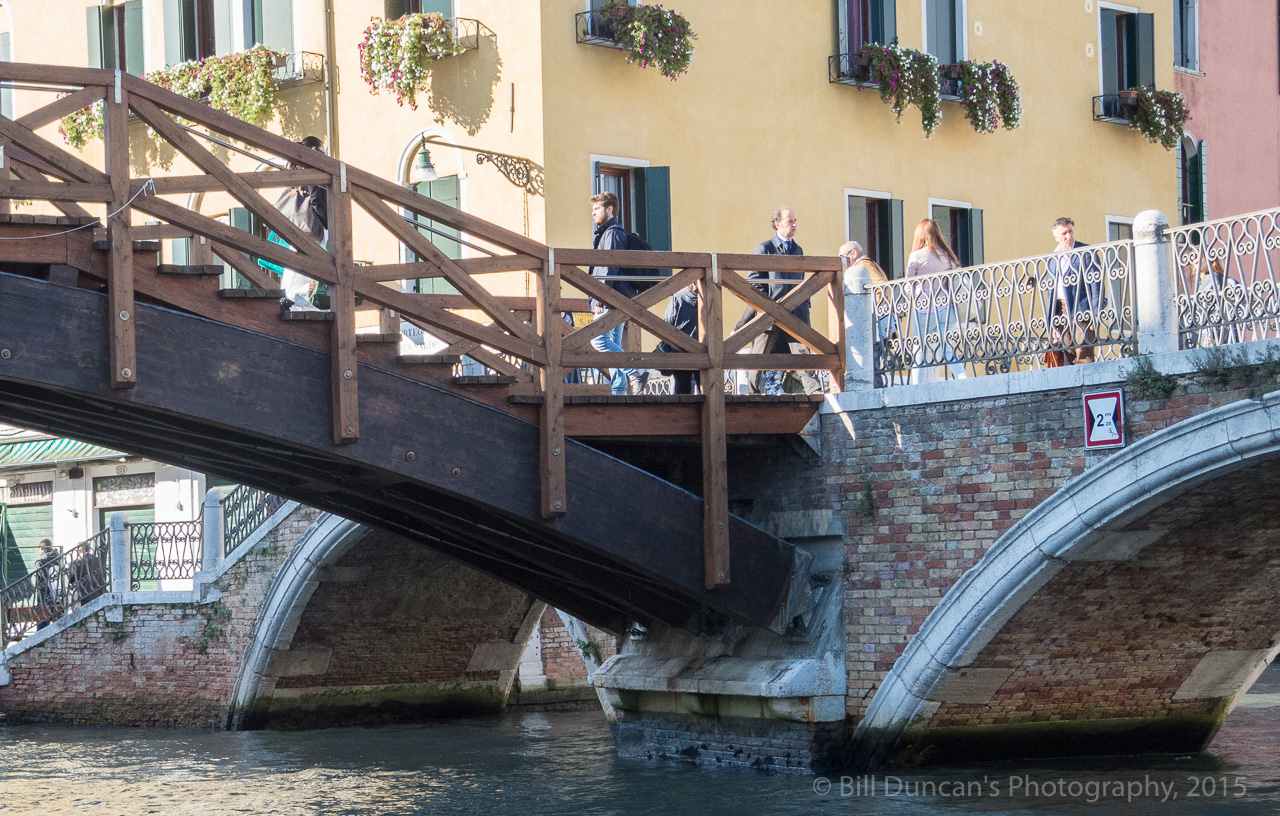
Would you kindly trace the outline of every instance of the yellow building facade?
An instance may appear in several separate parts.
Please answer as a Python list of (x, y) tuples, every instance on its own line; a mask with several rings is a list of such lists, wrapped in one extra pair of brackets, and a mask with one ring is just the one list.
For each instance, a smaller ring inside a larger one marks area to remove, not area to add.
[[(313, 84), (292, 83), (280, 92), (280, 114), (270, 126), (294, 138), (315, 134), (330, 141), (339, 158), (387, 177), (406, 182), (425, 135), (437, 174), (453, 179), (460, 208), (554, 246), (589, 246), (591, 235), (587, 198), (603, 186), (623, 185), (633, 200), (647, 168), (668, 167), (669, 197), (651, 206), (669, 218), (672, 249), (747, 252), (770, 235), (769, 217), (775, 206), (790, 206), (800, 218), (797, 239), (809, 254), (832, 254), (847, 237), (861, 238), (881, 201), (900, 202), (900, 223), (879, 236), (899, 259), (918, 219), (952, 211), (980, 211), (977, 255), (994, 260), (1049, 250), (1049, 224), (1061, 214), (1075, 217), (1082, 241), (1101, 242), (1141, 209), (1176, 207), (1175, 172), (1169, 155), (1128, 128), (1093, 117), (1093, 98), (1104, 90), (1115, 20), (1150, 15), (1155, 85), (1173, 86), (1168, 2), (1147, 0), (1126, 6), (1082, 0), (1029, 3), (1022, 0), (879, 0), (862, 4), (890, 17), (899, 45), (1008, 65), (1021, 85), (1024, 114), (1019, 129), (980, 136), (968, 125), (959, 102), (942, 102), (942, 123), (929, 140), (921, 133), (919, 112), (908, 108), (900, 125), (875, 90), (831, 82), (827, 60), (847, 47), (848, 0), (787, 4), (762, 0), (683, 0), (676, 6), (697, 33), (696, 56), (689, 72), (675, 81), (628, 62), (616, 49), (578, 42), (576, 15), (590, 10), (591, 0), (399, 0), (135, 0), (93, 8), (81, 0), (4, 0), (0, 17), (12, 61), (99, 66), (105, 58), (92, 47), (94, 14), (114, 15), (133, 29), (114, 32), (129, 54), (126, 70), (153, 70), (186, 55), (174, 50), (174, 15), (208, 12), (217, 27), (215, 50), (240, 50), (261, 41), (278, 50), (313, 54)], [(478, 21), (475, 49), (438, 61), (416, 112), (370, 90), (360, 77), (358, 45), (371, 18), (424, 5), (453, 17)], [(476, 149), (526, 158), (542, 170), (544, 186), (532, 192), (507, 181), (493, 163), (478, 165)], [(388, 263), (402, 250), (379, 229), (359, 232), (356, 257)], [(182, 164), (146, 167), (145, 133), (135, 125), (135, 174), (188, 171)], [(19, 89), (7, 98), (17, 116), (49, 99)], [(212, 199), (198, 204), (208, 214), (227, 204)], [(232, 155), (233, 165), (252, 170), (253, 160)], [(940, 46), (938, 14), (952, 42)], [(502, 289), (528, 288), (510, 278)], [(1110, 56), (1133, 62), (1137, 52)], [(99, 146), (84, 150), (96, 162)]]

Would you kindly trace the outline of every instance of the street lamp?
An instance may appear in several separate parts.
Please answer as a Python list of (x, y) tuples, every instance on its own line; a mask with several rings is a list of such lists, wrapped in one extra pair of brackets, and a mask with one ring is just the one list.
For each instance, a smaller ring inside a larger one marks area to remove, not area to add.
[(529, 194), (540, 196), (544, 194), (544, 176), (542, 167), (529, 159), (508, 154), (463, 145), (446, 143), (435, 136), (428, 137), (424, 136), (413, 167), (409, 175), (410, 184), (415, 184), (436, 179), (437, 173), (431, 161), (428, 145), (438, 145), (445, 148), (455, 148), (475, 153), (477, 164), (491, 163), (511, 183)]

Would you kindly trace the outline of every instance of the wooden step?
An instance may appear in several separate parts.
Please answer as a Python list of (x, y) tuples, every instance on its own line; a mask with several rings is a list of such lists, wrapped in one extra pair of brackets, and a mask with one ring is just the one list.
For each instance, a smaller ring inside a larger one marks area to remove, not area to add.
[(458, 354), (432, 354), (428, 355), (400, 355), (397, 359), (398, 363), (409, 365), (448, 365), (452, 366), (461, 362), (462, 355)]
[(224, 266), (217, 264), (189, 265), (160, 264), (156, 268), (157, 275), (162, 276), (209, 278), (221, 276), (224, 271)]
[(518, 381), (517, 377), (510, 375), (467, 375), (463, 376), (455, 376), (452, 383), (457, 386), (504, 386), (513, 384)]
[(278, 300), (282, 299), (286, 292), (282, 289), (236, 288), (220, 289), (218, 293), (219, 298), (224, 299)]
[(357, 345), (399, 343), (402, 336), (398, 331), (393, 333), (356, 333)]
[[(160, 253), (162, 245), (160, 241), (133, 241), (133, 251), (143, 253)], [(99, 240), (94, 242), (93, 247), (94, 251), (110, 251), (112, 243), (108, 240)]]
[(302, 321), (329, 322), (335, 319), (334, 313), (330, 311), (317, 311), (293, 309), (282, 309), (280, 314), (281, 320), (292, 321)]

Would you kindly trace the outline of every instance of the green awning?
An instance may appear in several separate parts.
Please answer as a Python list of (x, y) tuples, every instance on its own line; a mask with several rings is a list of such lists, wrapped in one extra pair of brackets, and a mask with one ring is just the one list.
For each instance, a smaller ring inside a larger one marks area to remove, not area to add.
[(124, 454), (105, 448), (72, 439), (44, 439), (0, 445), (0, 468), (5, 468), (38, 464), (52, 464), (70, 461), (80, 461), (121, 457)]

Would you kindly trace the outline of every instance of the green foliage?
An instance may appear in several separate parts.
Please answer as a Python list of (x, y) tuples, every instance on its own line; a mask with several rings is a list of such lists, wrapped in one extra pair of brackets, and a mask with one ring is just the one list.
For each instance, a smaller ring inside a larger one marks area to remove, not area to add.
[(204, 620), (204, 624), (197, 647), (197, 653), (201, 655), (208, 655), (209, 648), (212, 643), (223, 638), (225, 634), (224, 626), (232, 619), (232, 610), (219, 600), (201, 608), (200, 613)]
[(987, 63), (967, 60), (960, 63), (960, 98), (965, 110), (965, 116), (975, 131), (981, 134), (993, 133), (1001, 126), (1010, 131), (1019, 127), (1022, 113), (1020, 87), (1007, 66), (998, 61)]
[[(274, 67), (280, 55), (260, 45), (243, 52), (207, 58), (203, 61), (183, 63), (148, 73), (144, 79), (188, 99), (205, 100), (208, 105), (255, 126), (264, 125), (274, 117), (277, 101)], [(104, 126), (102, 102), (63, 117), (59, 125), (59, 131), (67, 144), (82, 150), (90, 139), (102, 139)]]
[(1257, 372), (1260, 377), (1267, 380), (1274, 380), (1280, 377), (1280, 355), (1274, 347), (1268, 349), (1266, 356), (1257, 364)]
[(1213, 346), (1200, 351), (1195, 355), (1193, 364), (1196, 370), (1205, 376), (1212, 383), (1222, 385), (1238, 380), (1251, 380), (1255, 373), (1250, 366), (1247, 353), (1242, 350), (1234, 350), (1219, 346)]
[(611, 30), (613, 38), (628, 52), (628, 61), (644, 68), (655, 65), (664, 76), (674, 80), (687, 72), (694, 56), (693, 40), (697, 38), (687, 19), (677, 12), (666, 9), (660, 4), (635, 6), (616, 0), (605, 5), (599, 13)]
[(597, 664), (601, 662), (601, 655), (598, 645), (594, 641), (578, 639), (575, 642), (584, 661), (590, 660), (594, 660)]
[(923, 132), (926, 138), (931, 137), (941, 119), (941, 104), (936, 58), (925, 52), (893, 45), (872, 44), (864, 45), (861, 53), (870, 58), (870, 80), (878, 87), (882, 101), (891, 106), (900, 124), (903, 113), (909, 105), (917, 107), (921, 112)]
[(398, 106), (408, 104), (412, 110), (417, 110), (417, 94), (428, 89), (433, 64), (436, 60), (460, 53), (452, 24), (438, 13), (408, 14), (390, 21), (375, 17), (364, 32), (363, 39), (358, 46), (361, 76), (375, 95), (383, 91), (394, 92)]
[(1130, 127), (1141, 132), (1143, 136), (1153, 143), (1163, 146), (1166, 150), (1171, 151), (1176, 147), (1184, 132), (1186, 122), (1192, 118), (1181, 94), (1174, 92), (1145, 88), (1138, 88), (1138, 107), (1129, 122)]
[(1178, 379), (1174, 376), (1161, 373), (1153, 366), (1148, 355), (1141, 355), (1136, 358), (1133, 367), (1127, 372), (1124, 382), (1125, 387), (1144, 399), (1162, 399), (1172, 395), (1179, 385)]

